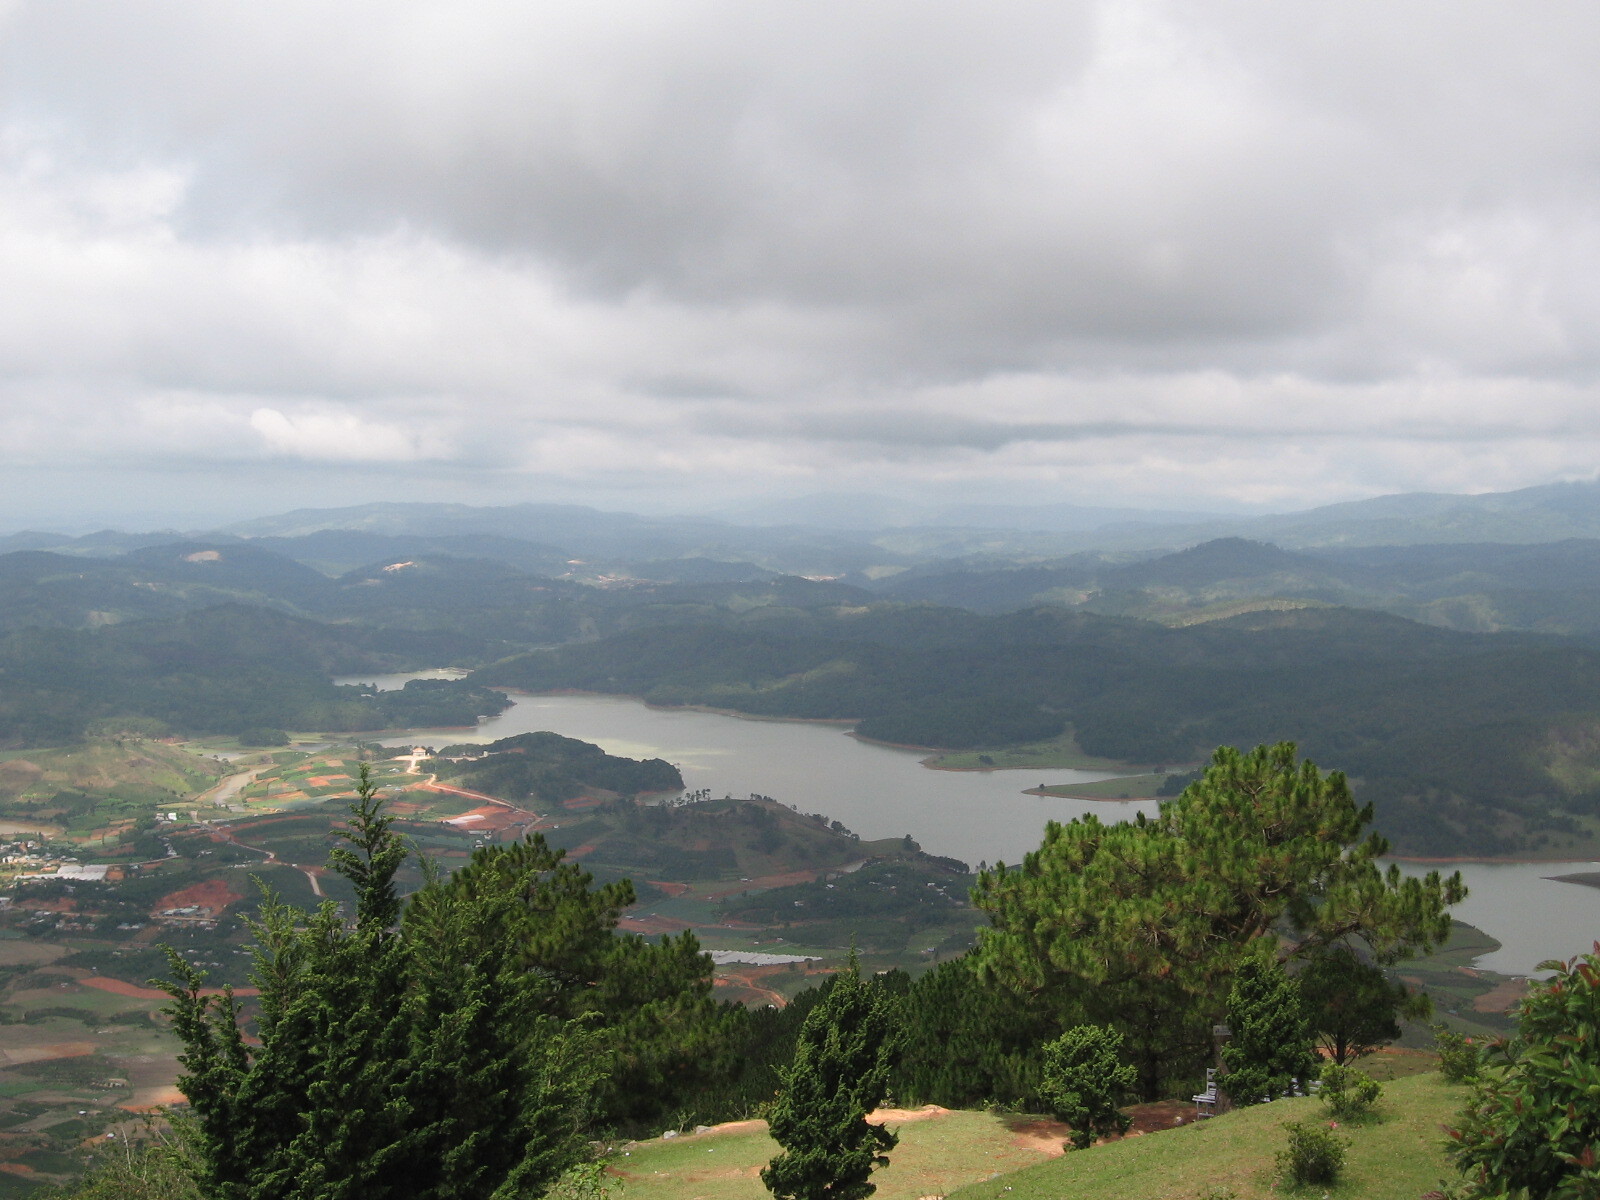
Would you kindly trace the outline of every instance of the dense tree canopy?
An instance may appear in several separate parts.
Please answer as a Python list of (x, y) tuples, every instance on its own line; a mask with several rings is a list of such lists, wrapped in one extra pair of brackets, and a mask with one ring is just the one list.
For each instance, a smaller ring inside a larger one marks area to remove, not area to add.
[(993, 923), (981, 936), (976, 958), (983, 977), (1053, 1005), (1065, 1025), (1109, 1022), (1127, 1035), (1144, 1094), (1158, 1096), (1171, 1082), (1193, 1075), (1210, 1044), (1210, 1027), (1221, 1018), (1236, 965), (1258, 939), (1282, 939), (1285, 953), (1299, 956), (1351, 938), (1361, 938), (1381, 960), (1427, 950), (1449, 934), (1448, 906), (1465, 896), (1459, 877), (1402, 878), (1396, 867), (1382, 872), (1376, 861), (1388, 848), (1382, 838), (1362, 835), (1372, 810), (1357, 807), (1342, 773), (1323, 774), (1286, 743), (1245, 752), (1220, 747), (1203, 776), (1153, 817), (1108, 826), (1092, 816), (1047, 827), (1043, 845), (1016, 868), (997, 867), (980, 875), (973, 899)]
[(627, 883), (599, 889), (540, 840), (480, 850), (455, 877), (432, 880), (406, 901), (397, 894), (394, 875), (407, 855), (364, 768), (351, 824), (331, 862), (356, 890), (355, 920), (346, 922), (332, 901), (309, 915), (267, 898), (255, 923), (258, 1045), (246, 1038), (242, 1007), (230, 990), (208, 998), (201, 975), (173, 954), (170, 1013), (183, 1046), (179, 1084), (194, 1111), (188, 1131), (198, 1182), (209, 1200), (474, 1200), (537, 1193), (586, 1152), (583, 1136), (593, 1117), (613, 1121), (675, 1101), (682, 1089), (704, 1087), (728, 1058), (718, 1008), (710, 1002), (709, 963), (689, 935), (655, 944), (613, 935), (617, 914), (633, 897)]

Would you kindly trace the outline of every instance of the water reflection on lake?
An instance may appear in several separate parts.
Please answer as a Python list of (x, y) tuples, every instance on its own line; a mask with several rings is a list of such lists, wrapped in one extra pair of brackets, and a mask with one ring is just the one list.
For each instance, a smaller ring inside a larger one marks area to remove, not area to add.
[[(956, 857), (975, 865), (981, 860), (1015, 862), (1039, 844), (1045, 821), (1094, 812), (1104, 820), (1124, 819), (1142, 807), (1154, 812), (1155, 804), (1102, 803), (1029, 796), (1022, 791), (1039, 783), (1085, 782), (1114, 777), (1108, 773), (1065, 770), (969, 772), (933, 771), (920, 766), (921, 753), (874, 745), (847, 736), (842, 726), (745, 719), (681, 709), (652, 709), (633, 699), (599, 696), (518, 696), (511, 708), (470, 730), (419, 731), (388, 744), (486, 742), (517, 733), (546, 730), (598, 744), (611, 754), (664, 758), (679, 766), (688, 789), (710, 788), (714, 796), (759, 793), (839, 821), (867, 839), (911, 834), (928, 852)], [(1539, 961), (1586, 952), (1600, 935), (1600, 890), (1544, 877), (1597, 868), (1591, 863), (1458, 863), (1472, 894), (1454, 913), (1504, 943), (1502, 949), (1478, 960), (1483, 967), (1507, 973), (1531, 973)], [(386, 688), (402, 686), (409, 674), (365, 679)], [(1432, 868), (1402, 863), (1402, 870), (1418, 875)]]

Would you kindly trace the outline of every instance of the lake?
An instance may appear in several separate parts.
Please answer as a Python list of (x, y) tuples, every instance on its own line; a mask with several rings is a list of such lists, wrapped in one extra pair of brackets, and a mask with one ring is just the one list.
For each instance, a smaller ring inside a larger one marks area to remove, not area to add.
[[(926, 753), (876, 745), (849, 737), (844, 725), (749, 719), (684, 709), (656, 709), (629, 698), (588, 695), (512, 695), (513, 706), (471, 730), (420, 731), (384, 741), (391, 745), (487, 742), (518, 733), (546, 730), (598, 744), (610, 753), (632, 757), (662, 757), (678, 766), (690, 791), (708, 787), (715, 796), (765, 794), (805, 812), (820, 812), (869, 839), (910, 834), (930, 853), (955, 857), (976, 866), (980, 861), (1015, 863), (1039, 844), (1045, 823), (1091, 812), (1108, 821), (1125, 819), (1140, 808), (1153, 812), (1156, 804), (1082, 801), (1025, 795), (1023, 790), (1041, 783), (1081, 783), (1116, 777), (1112, 773), (1069, 770), (954, 772), (930, 770), (919, 763)], [(1551, 881), (1544, 877), (1597, 868), (1584, 863), (1463, 863), (1458, 865), (1472, 893), (1454, 914), (1502, 941), (1502, 949), (1478, 960), (1483, 967), (1510, 974), (1531, 974), (1540, 960), (1586, 952), (1600, 935), (1600, 889)], [(400, 686), (414, 674), (362, 679), (386, 689)], [(1407, 873), (1421, 874), (1430, 868), (1402, 862)], [(429, 672), (427, 677), (448, 677), (449, 672)]]

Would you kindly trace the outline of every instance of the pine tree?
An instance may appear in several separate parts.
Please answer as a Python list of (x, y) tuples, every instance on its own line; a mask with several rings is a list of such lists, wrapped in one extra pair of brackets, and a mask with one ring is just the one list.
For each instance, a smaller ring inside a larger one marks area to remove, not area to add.
[(1292, 955), (1305, 955), (1348, 939), (1361, 939), (1381, 963), (1426, 950), (1448, 936), (1447, 906), (1465, 897), (1459, 877), (1402, 878), (1397, 867), (1381, 872), (1376, 861), (1388, 848), (1382, 838), (1362, 834), (1372, 817), (1371, 806), (1357, 807), (1341, 772), (1323, 774), (1284, 743), (1246, 753), (1220, 747), (1203, 776), (1152, 817), (1109, 826), (1092, 817), (1047, 826), (1043, 845), (1016, 868), (997, 867), (980, 875), (973, 901), (991, 917), (975, 953), (981, 976), (1053, 1007), (1061, 1029), (1076, 1024), (1111, 1024), (1126, 1035), (1143, 1096), (1155, 1100), (1175, 1081), (1195, 1075), (1210, 1052), (1212, 1026), (1222, 1017), (1234, 969), (1255, 940), (1280, 927), (1290, 932)]
[(883, 1100), (898, 1044), (894, 1004), (872, 983), (862, 980), (853, 951), (846, 969), (832, 979), (826, 993), (806, 1017), (797, 1042), (793, 1063), (783, 1074), (783, 1088), (769, 1118), (770, 1133), (783, 1149), (761, 1173), (762, 1181), (778, 1200), (864, 1200), (876, 1190), (868, 1178), (875, 1167), (888, 1164), (887, 1153), (897, 1144), (897, 1134), (864, 1119)]
[(1401, 1037), (1400, 1017), (1422, 1021), (1432, 1014), (1432, 1003), (1425, 992), (1413, 992), (1402, 983), (1391, 982), (1377, 965), (1365, 961), (1348, 945), (1335, 945), (1313, 954), (1295, 977), (1310, 1026), (1330, 1060), (1341, 1067)]
[(1272, 953), (1270, 939), (1262, 938), (1253, 948), (1253, 952), (1238, 965), (1226, 1008), (1231, 1037), (1221, 1054), (1227, 1070), (1221, 1083), (1233, 1103), (1246, 1106), (1274, 1098), (1289, 1090), (1294, 1080), (1307, 1081), (1314, 1075), (1318, 1062), (1311, 1031), (1301, 1006), (1299, 990)]
[(254, 981), (260, 989), (259, 1046), (244, 1040), (240, 1006), (230, 991), (207, 998), (202, 976), (173, 953), (168, 1011), (183, 1045), (179, 1086), (190, 1102), (193, 1118), (184, 1127), (201, 1192), (210, 1200), (469, 1200), (537, 1193), (585, 1153), (582, 1134), (602, 1062), (592, 1031), (539, 1009), (553, 983), (523, 961), (538, 915), (526, 901), (530, 871), (488, 872), (494, 884), (466, 890), (435, 879), (406, 907), (399, 900), (393, 877), (406, 856), (363, 765), (350, 830), (332, 865), (357, 887), (356, 920), (347, 924), (331, 901), (309, 917), (267, 895), (253, 928), (257, 941)]

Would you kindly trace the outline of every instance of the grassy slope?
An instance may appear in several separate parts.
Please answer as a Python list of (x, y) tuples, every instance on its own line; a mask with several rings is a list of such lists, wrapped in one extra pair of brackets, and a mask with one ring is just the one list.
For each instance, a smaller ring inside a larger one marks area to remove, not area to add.
[[(628, 1200), (760, 1200), (769, 1196), (757, 1173), (779, 1151), (762, 1122), (752, 1122), (754, 1129), (721, 1129), (707, 1134), (638, 1143), (611, 1161), (612, 1170), (622, 1175)], [(1017, 1139), (998, 1115), (978, 1112), (952, 1112), (931, 1118), (889, 1125), (900, 1130), (900, 1144), (892, 1154), (890, 1166), (873, 1174), (877, 1200), (916, 1200), (920, 1197), (939, 1196), (997, 1172), (1012, 1172), (1045, 1159), (1040, 1151), (1015, 1144)]]
[[(899, 1126), (901, 1139), (888, 1167), (874, 1174), (879, 1200), (905, 1200), (948, 1195), (971, 1200), (1182, 1200), (1231, 1191), (1240, 1200), (1264, 1200), (1277, 1194), (1274, 1157), (1286, 1140), (1281, 1125), (1289, 1119), (1326, 1119), (1322, 1103), (1307, 1099), (1256, 1107), (1151, 1136), (1135, 1137), (1052, 1159), (1025, 1143), (1000, 1115), (959, 1111)], [(1378, 1121), (1344, 1129), (1353, 1139), (1345, 1181), (1328, 1192), (1337, 1200), (1413, 1200), (1452, 1173), (1443, 1155), (1441, 1127), (1459, 1107), (1464, 1089), (1444, 1084), (1436, 1073), (1427, 1073), (1388, 1082)], [(632, 1200), (758, 1200), (766, 1195), (756, 1172), (778, 1150), (759, 1122), (752, 1128), (640, 1143), (611, 1161)]]
[(60, 748), (7, 752), (0, 756), (0, 802), (10, 803), (46, 800), (60, 790), (78, 790), (92, 795), (109, 794), (169, 803), (209, 784), (225, 772), (216, 761), (177, 745), (145, 740), (97, 740)]
[[(1104, 1145), (1084, 1154), (1073, 1154), (994, 1180), (973, 1184), (954, 1193), (962, 1200), (1053, 1200), (1067, 1194), (1079, 1200), (1180, 1200), (1229, 1190), (1240, 1200), (1264, 1200), (1277, 1194), (1275, 1156), (1286, 1141), (1281, 1125), (1289, 1119), (1327, 1120), (1325, 1106), (1312, 1098), (1260, 1106), (1153, 1136)], [(1341, 1130), (1352, 1138), (1345, 1178), (1327, 1193), (1340, 1200), (1413, 1200), (1453, 1174), (1444, 1156), (1442, 1128), (1459, 1108), (1464, 1092), (1431, 1073), (1387, 1083), (1378, 1121)]]

